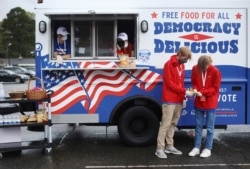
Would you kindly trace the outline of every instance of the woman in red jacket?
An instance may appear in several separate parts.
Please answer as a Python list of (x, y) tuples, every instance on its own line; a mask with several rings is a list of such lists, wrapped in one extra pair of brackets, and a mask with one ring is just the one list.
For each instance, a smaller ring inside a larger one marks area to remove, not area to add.
[[(221, 76), (220, 72), (216, 67), (211, 64), (212, 61), (210, 56), (202, 55), (204, 56), (199, 57), (197, 65), (193, 66), (192, 71), (191, 81), (196, 95), (194, 103), (195, 109), (195, 117), (196, 123), (195, 136), (194, 147), (188, 155), (193, 156), (199, 155), (204, 158), (211, 156), (211, 152), (213, 141), (214, 132), (215, 116), (215, 109), (217, 108), (218, 102), (219, 90), (221, 82)], [(200, 153), (201, 144), (202, 140), (203, 119), (206, 118), (206, 128), (207, 130), (205, 147), (201, 154)]]

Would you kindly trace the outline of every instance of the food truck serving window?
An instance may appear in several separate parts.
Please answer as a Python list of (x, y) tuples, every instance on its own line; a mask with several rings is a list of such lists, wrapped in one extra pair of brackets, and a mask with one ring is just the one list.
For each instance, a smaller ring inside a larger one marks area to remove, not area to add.
[[(136, 32), (136, 23), (137, 15), (91, 15), (50, 15), (52, 30), (51, 42), (52, 46), (52, 59), (56, 59), (53, 56), (55, 48), (60, 48), (60, 49), (65, 47), (65, 51), (70, 51), (71, 53), (69, 59), (117, 59), (116, 50), (116, 43), (117, 35), (121, 32), (126, 32), (128, 35), (128, 41), (133, 45), (134, 49), (134, 53), (136, 53), (135, 45), (136, 43), (135, 30)], [(64, 27), (69, 34), (67, 36), (67, 40), (68, 42), (58, 47), (58, 40), (54, 40), (58, 38), (58, 31), (57, 33), (59, 27)], [(67, 44), (70, 45), (70, 49), (66, 49)]]

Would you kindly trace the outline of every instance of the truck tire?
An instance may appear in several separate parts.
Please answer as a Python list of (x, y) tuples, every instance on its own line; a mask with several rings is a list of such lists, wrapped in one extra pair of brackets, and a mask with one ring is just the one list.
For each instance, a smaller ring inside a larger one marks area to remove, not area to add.
[(143, 146), (148, 145), (153, 142), (156, 141), (157, 133), (158, 135), (159, 124), (159, 120), (156, 115), (153, 111), (146, 107), (140, 106), (135, 106), (126, 110), (122, 115), (119, 120), (118, 125), (118, 131), (121, 138), (124, 142), (125, 143), (130, 146)]

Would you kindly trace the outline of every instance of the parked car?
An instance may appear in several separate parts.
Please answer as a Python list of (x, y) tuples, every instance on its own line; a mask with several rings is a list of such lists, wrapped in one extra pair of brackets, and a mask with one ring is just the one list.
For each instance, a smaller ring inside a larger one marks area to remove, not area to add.
[(8, 82), (23, 83), (29, 80), (30, 77), (28, 75), (22, 74), (18, 74), (10, 70), (0, 69), (0, 82)]
[(21, 66), (24, 68), (28, 70), (30, 70), (34, 72), (35, 72), (35, 68), (36, 70), (35, 66)]
[(18, 66), (6, 66), (4, 67), (3, 68), (3, 69), (10, 70), (18, 74), (23, 74), (28, 75), (31, 79), (31, 77), (35, 77), (35, 71), (29, 70), (28, 70), (25, 68)]

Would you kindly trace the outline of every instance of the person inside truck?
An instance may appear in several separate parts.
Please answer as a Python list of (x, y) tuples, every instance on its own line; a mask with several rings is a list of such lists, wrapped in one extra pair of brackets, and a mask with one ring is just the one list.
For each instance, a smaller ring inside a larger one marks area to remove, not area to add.
[(54, 52), (53, 57), (57, 59), (59, 61), (64, 60), (62, 59), (67, 59), (71, 57), (71, 52), (70, 39), (68, 37), (69, 33), (70, 34), (65, 27), (61, 26), (57, 28), (57, 37), (55, 38), (54, 45)]
[(130, 56), (128, 57), (133, 57), (134, 55), (134, 51), (133, 46), (128, 40), (128, 35), (124, 32), (122, 32), (118, 34), (117, 39), (116, 46), (117, 50), (116, 51), (117, 57), (118, 57), (124, 54), (128, 54)]

